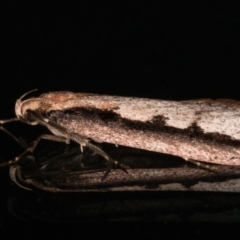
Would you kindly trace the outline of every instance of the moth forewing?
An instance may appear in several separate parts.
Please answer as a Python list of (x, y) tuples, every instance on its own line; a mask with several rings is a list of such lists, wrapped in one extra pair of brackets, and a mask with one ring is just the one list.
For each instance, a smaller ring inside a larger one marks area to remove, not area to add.
[(158, 152), (179, 156), (185, 159), (192, 159), (209, 163), (213, 163), (227, 165), (240, 165), (240, 131), (239, 133), (240, 123), (238, 116), (240, 113), (239, 102), (226, 100), (212, 100), (170, 101), (125, 97), (96, 95), (90, 94), (63, 92), (52, 92), (41, 96), (42, 100), (41, 109), (51, 120), (59, 124), (72, 132), (100, 141)]

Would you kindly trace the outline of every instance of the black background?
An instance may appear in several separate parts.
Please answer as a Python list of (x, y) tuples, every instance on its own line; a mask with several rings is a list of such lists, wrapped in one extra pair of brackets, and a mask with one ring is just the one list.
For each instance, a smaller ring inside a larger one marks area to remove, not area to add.
[[(33, 94), (37, 95), (44, 92), (53, 91), (89, 92), (112, 95), (119, 95), (177, 100), (199, 98), (228, 98), (239, 99), (240, 59), (239, 43), (240, 5), (237, 1), (213, 1), (209, 3), (201, 1), (67, 1), (1, 1), (1, 66), (0, 77), (1, 81), (0, 96), (1, 119), (9, 118), (14, 116), (14, 105), (17, 98), (25, 92), (37, 88), (38, 92)], [(6, 168), (1, 173), (1, 207), (6, 211), (9, 192), (15, 191), (23, 197), (28, 197), (24, 191), (11, 186), (8, 178)], [(14, 224), (16, 231), (11, 232), (9, 221), (4, 222), (4, 218), (11, 219), (6, 212), (2, 217), (0, 226), (10, 237), (21, 232), (25, 236), (28, 228), (39, 230), (35, 224), (18, 222)], [(1, 162), (19, 150), (5, 134), (1, 133)], [(11, 126), (19, 134), (24, 131), (34, 132), (34, 128), (26, 128)], [(144, 230), (138, 226), (131, 232), (133, 236)], [(98, 224), (92, 222), (91, 229), (100, 228)], [(201, 229), (193, 233), (199, 234), (205, 231)], [(200, 225), (196, 224), (194, 230)]]

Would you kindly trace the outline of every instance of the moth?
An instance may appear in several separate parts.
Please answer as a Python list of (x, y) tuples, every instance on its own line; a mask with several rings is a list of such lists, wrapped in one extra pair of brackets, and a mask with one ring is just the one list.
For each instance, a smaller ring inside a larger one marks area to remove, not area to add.
[(30, 125), (41, 125), (49, 129), (52, 134), (44, 134), (39, 137), (21, 154), (14, 159), (0, 164), (2, 166), (13, 164), (17, 163), (28, 151), (32, 152), (35, 148), (41, 139), (45, 139), (68, 143), (72, 141), (79, 143), (82, 151), (84, 146), (91, 149), (102, 156), (108, 161), (109, 165), (105, 177), (111, 169), (112, 165), (117, 165), (124, 170), (126, 166), (122, 165), (117, 161), (113, 160), (108, 154), (94, 144), (94, 142), (104, 142), (173, 155), (181, 157), (185, 160), (225, 165), (236, 166), (240, 166), (240, 102), (234, 100), (224, 99), (219, 99), (215, 100), (207, 99), (180, 101), (174, 101), (128, 97), (101, 95), (86, 93), (60, 92), (51, 92), (42, 94), (38, 97), (30, 98), (23, 100), (29, 92), (22, 96), (16, 101), (15, 110), (17, 119), (11, 121), (19, 120)]

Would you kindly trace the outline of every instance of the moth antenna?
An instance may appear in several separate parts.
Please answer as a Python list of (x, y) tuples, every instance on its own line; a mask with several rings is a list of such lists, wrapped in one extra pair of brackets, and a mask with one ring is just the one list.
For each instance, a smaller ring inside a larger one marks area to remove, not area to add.
[(22, 100), (23, 98), (29, 94), (38, 90), (39, 89), (34, 89), (32, 90), (31, 90), (22, 95), (18, 100)]

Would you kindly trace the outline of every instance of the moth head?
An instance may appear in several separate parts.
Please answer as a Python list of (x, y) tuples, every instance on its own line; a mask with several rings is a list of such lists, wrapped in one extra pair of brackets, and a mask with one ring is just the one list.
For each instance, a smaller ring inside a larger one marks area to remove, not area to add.
[(31, 115), (29, 113), (32, 111), (37, 111), (35, 110), (39, 109), (39, 98), (32, 98), (24, 100), (22, 100), (25, 96), (37, 90), (38, 89), (35, 89), (28, 92), (23, 95), (16, 101), (15, 108), (15, 114), (20, 121), (33, 125), (35, 125), (39, 123), (33, 119), (31, 119)]

